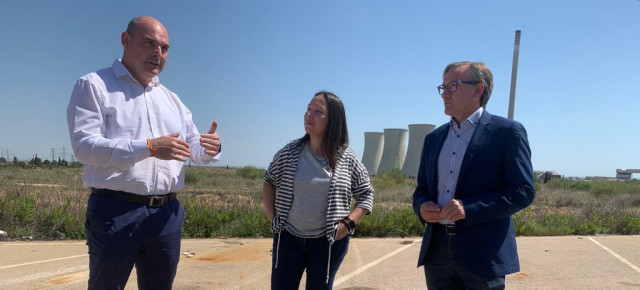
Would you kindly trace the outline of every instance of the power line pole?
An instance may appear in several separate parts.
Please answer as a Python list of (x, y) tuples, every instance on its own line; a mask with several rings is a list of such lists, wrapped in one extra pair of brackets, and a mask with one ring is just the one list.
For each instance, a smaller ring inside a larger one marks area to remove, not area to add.
[(55, 161), (55, 148), (51, 148), (51, 160), (52, 162)]
[(66, 149), (64, 145), (63, 146), (61, 149), (58, 149), (59, 155), (63, 156), (62, 157), (62, 160), (66, 161)]

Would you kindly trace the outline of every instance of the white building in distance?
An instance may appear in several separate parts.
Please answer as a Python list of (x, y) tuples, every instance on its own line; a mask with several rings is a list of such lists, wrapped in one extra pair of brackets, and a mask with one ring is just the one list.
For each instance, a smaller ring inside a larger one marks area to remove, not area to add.
[(384, 143), (384, 134), (381, 132), (364, 132), (365, 140), (364, 151), (362, 159), (362, 162), (370, 175), (374, 175), (377, 171), (380, 163), (383, 151)]
[(406, 141), (407, 129), (395, 129), (389, 128), (384, 130), (384, 148), (379, 166), (375, 174), (379, 175), (384, 172), (396, 168), (402, 168), (405, 159), (406, 149)]
[(410, 177), (415, 178), (418, 173), (420, 162), (421, 154), (425, 137), (429, 133), (435, 129), (435, 125), (429, 124), (408, 124), (409, 130), (409, 143), (406, 155), (402, 169), (405, 177)]

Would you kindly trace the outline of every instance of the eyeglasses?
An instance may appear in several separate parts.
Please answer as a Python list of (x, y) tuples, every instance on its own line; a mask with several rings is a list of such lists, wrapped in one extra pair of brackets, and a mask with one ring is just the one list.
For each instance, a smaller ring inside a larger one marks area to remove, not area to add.
[(317, 110), (315, 110), (310, 108), (304, 113), (307, 115), (309, 115), (314, 118), (321, 118), (325, 116), (325, 113), (321, 111)]
[(460, 84), (469, 84), (474, 85), (481, 82), (475, 81), (471, 81), (457, 80), (455, 81), (449, 82), (448, 84), (444, 85), (444, 84), (437, 86), (437, 87), (438, 92), (441, 96), (444, 92), (446, 88), (446, 92), (450, 93), (454, 93), (457, 89)]

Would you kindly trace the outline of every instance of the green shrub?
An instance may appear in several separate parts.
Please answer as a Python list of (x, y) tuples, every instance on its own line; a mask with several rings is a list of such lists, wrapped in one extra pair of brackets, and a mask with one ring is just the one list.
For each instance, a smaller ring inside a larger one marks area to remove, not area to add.
[(373, 213), (361, 219), (357, 227), (355, 234), (356, 237), (394, 237), (417, 236), (421, 236), (424, 231), (424, 227), (415, 214), (411, 205), (407, 205), (400, 208), (391, 208), (383, 206), (374, 205)]
[(614, 210), (611, 214), (596, 208), (588, 207), (571, 212), (558, 212), (540, 211), (536, 212), (536, 209), (528, 208), (517, 213), (513, 216), (516, 235), (539, 236), (576, 235), (611, 234), (636, 234), (640, 233), (640, 214), (624, 213), (624, 210)]
[(546, 184), (550, 188), (572, 190), (586, 191), (595, 195), (634, 194), (640, 194), (640, 181), (636, 180), (611, 181), (607, 180), (582, 181), (563, 179), (553, 179)]
[(185, 178), (184, 183), (187, 184), (196, 184), (200, 178), (199, 179), (199, 175), (196, 172), (192, 171), (185, 171)]
[[(640, 181), (590, 181), (551, 180), (548, 184), (540, 184), (534, 204), (514, 215), (515, 232), (519, 235), (580, 235), (603, 234), (640, 234)], [(36, 239), (85, 239), (84, 224), (88, 194), (82, 185), (81, 168), (41, 169), (0, 166), (0, 228), (8, 233), (10, 238), (32, 237)], [(251, 167), (230, 170), (210, 167), (186, 167), (185, 180), (189, 185), (178, 196), (185, 209), (184, 237), (271, 237), (270, 226), (261, 203), (261, 192), (264, 170)], [(375, 189), (373, 214), (364, 217), (357, 226), (356, 237), (374, 237), (421, 236), (424, 228), (412, 210), (411, 197), (416, 184), (415, 179), (405, 179), (400, 170), (396, 169), (372, 178)]]
[(371, 181), (374, 189), (378, 190), (389, 189), (399, 187), (403, 185), (405, 181), (405, 177), (403, 172), (399, 168), (394, 168), (391, 170), (386, 171), (379, 175), (373, 177)]
[(239, 176), (246, 179), (263, 179), (265, 175), (266, 171), (267, 170), (257, 168), (252, 166), (246, 166), (237, 170), (236, 173)]
[(265, 213), (263, 209), (258, 205), (254, 205), (243, 203), (237, 203), (231, 206), (219, 206), (197, 202), (195, 196), (181, 201), (185, 211), (185, 221), (183, 229), (183, 236), (193, 238), (232, 237), (267, 237), (271, 236), (271, 228)]
[(640, 233), (640, 217), (628, 216), (627, 216), (619, 222), (616, 226), (614, 232), (627, 235), (631, 235)]
[(85, 238), (84, 227), (84, 217), (86, 209), (84, 205), (78, 210), (79, 201), (72, 198), (66, 198), (64, 202), (59, 202), (60, 199), (47, 199), (48, 195), (38, 194), (33, 195), (20, 193), (19, 191), (10, 191), (0, 198), (0, 228), (7, 232), (13, 238), (20, 238), (24, 236), (28, 236), (38, 239), (81, 239)]
[(562, 189), (575, 190), (589, 191), (591, 184), (591, 182), (585, 181), (576, 181), (565, 179), (552, 179), (547, 183), (547, 187), (552, 188)]

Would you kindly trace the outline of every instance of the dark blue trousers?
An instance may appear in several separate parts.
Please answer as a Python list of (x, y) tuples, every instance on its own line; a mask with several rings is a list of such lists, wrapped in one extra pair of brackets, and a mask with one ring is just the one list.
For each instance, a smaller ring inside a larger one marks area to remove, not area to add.
[[(329, 253), (329, 243), (326, 237), (312, 238), (304, 238), (296, 237), (283, 229), (279, 238), (277, 233), (274, 236), (272, 262), (271, 289), (284, 290), (298, 290), (303, 273), (306, 269), (306, 289), (332, 289), (334, 279), (339, 268), (348, 250), (349, 240), (349, 236), (334, 242)], [(330, 265), (329, 270), (329, 280), (327, 284), (327, 265)], [(329, 254), (332, 256), (329, 262)], [(278, 248), (278, 239), (280, 243)]]
[(183, 209), (177, 199), (157, 208), (112, 199), (93, 194), (89, 197), (85, 227), (89, 252), (89, 289), (123, 289), (135, 264), (137, 271), (138, 285), (139, 289), (171, 289), (179, 260), (180, 249), (181, 229), (184, 213)]
[(465, 289), (505, 289), (505, 276), (501, 276), (488, 280), (482, 278), (469, 271), (462, 263), (458, 257), (456, 250), (456, 236), (440, 232), (434, 230), (424, 262), (425, 262), (424, 268), (426, 277), (427, 288), (431, 290), (446, 289), (446, 290)]

